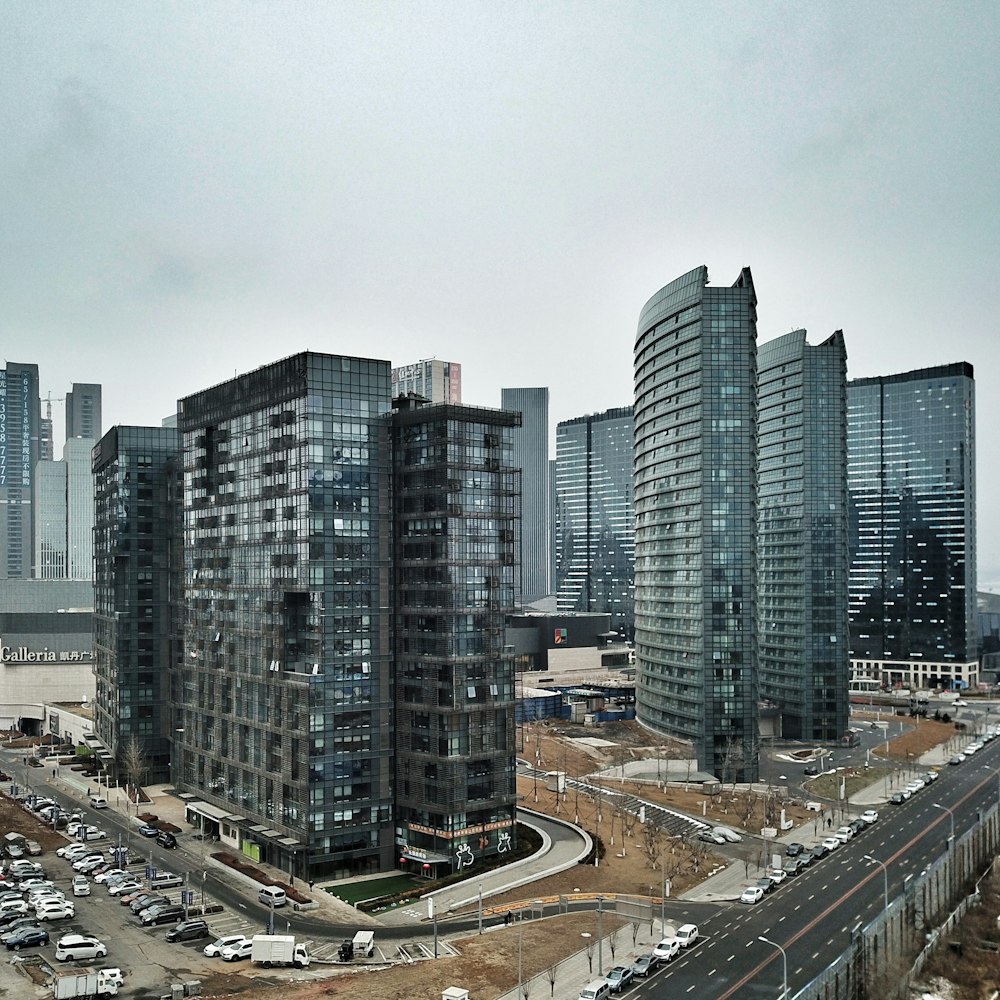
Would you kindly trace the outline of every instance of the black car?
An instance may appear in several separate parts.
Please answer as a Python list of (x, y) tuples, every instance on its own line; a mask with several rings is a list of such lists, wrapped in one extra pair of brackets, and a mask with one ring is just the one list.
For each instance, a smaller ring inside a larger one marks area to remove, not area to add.
[(139, 896), (129, 904), (132, 913), (137, 915), (145, 908), (156, 905), (164, 905), (170, 902), (168, 898), (161, 895), (148, 894), (144, 894)]
[(807, 776), (814, 776), (820, 774), (820, 769), (814, 765), (810, 765), (804, 768), (804, 774)]
[(169, 942), (191, 940), (209, 936), (210, 932), (206, 920), (187, 920), (178, 924), (166, 933), (165, 940)]
[(38, 929), (43, 929), (36, 916), (23, 916), (8, 925), (0, 936), (0, 942), (6, 943), (7, 939), (23, 929), (30, 927)]
[(158, 834), (156, 838), (155, 843), (160, 846), (169, 849), (177, 847), (177, 842), (175, 836), (169, 832), (163, 831)]
[(47, 944), (49, 940), (49, 934), (45, 929), (37, 927), (23, 927), (8, 937), (6, 941), (7, 950), (19, 951), (22, 947), (31, 947)]
[(770, 893), (775, 888), (776, 884), (769, 878), (762, 878), (757, 880), (755, 884), (766, 894)]
[(786, 848), (785, 853), (787, 857), (792, 858), (800, 856), (805, 850), (804, 845), (797, 842), (789, 844)]
[(901, 805), (906, 801), (906, 797), (901, 793), (897, 792), (892, 795), (889, 800), (890, 803), (896, 805)]
[(149, 908), (141, 918), (141, 922), (145, 926), (157, 925), (163, 923), (175, 923), (182, 920), (185, 914), (184, 908), (177, 905), (164, 905)]

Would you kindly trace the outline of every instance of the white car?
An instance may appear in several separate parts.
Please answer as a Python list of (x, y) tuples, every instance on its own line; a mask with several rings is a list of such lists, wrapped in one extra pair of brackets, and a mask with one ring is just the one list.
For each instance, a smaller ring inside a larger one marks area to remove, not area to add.
[(230, 962), (239, 961), (250, 957), (252, 950), (252, 940), (244, 938), (243, 940), (230, 946), (225, 947), (222, 951), (220, 957), (225, 961)]
[(219, 938), (204, 947), (203, 954), (207, 957), (220, 957), (223, 950), (246, 940), (245, 935), (237, 934)]
[(75, 914), (75, 904), (71, 901), (45, 900), (38, 904), (36, 908), (36, 917), (40, 920), (53, 920), (74, 918)]
[(767, 870), (766, 874), (769, 879), (777, 885), (779, 885), (787, 879), (787, 872), (779, 868)]
[(660, 964), (664, 964), (668, 962), (676, 956), (680, 949), (680, 943), (676, 937), (669, 937), (662, 940), (654, 947), (653, 952), (654, 956)]
[(124, 880), (115, 882), (108, 887), (108, 892), (110, 896), (116, 897), (129, 894), (142, 888), (142, 883), (134, 879)]
[(107, 947), (99, 940), (95, 938), (78, 934), (69, 934), (59, 939), (56, 944), (55, 958), (59, 961), (79, 960), (99, 958), (107, 956)]
[(841, 826), (834, 832), (833, 836), (843, 844), (846, 844), (853, 836), (853, 832), (849, 826)]
[(63, 858), (72, 859), (88, 852), (89, 848), (82, 844), (75, 843), (62, 846), (56, 850), (56, 855)]
[(22, 900), (8, 900), (0, 904), (0, 918), (16, 915), (24, 915), (28, 913), (28, 904)]
[(758, 886), (748, 886), (743, 890), (739, 900), (740, 903), (751, 904), (755, 904), (761, 901), (764, 897), (764, 890)]
[(957, 708), (964, 707), (968, 707), (968, 702), (962, 699), (956, 699), (951, 703), (953, 707)]
[(834, 836), (825, 838), (822, 842), (822, 846), (831, 852), (834, 851), (842, 845), (842, 841)]
[(116, 877), (130, 874), (127, 870), (120, 868), (111, 868), (99, 873), (94, 876), (94, 881), (98, 883), (103, 883), (112, 880)]
[(75, 834), (76, 839), (80, 841), (90, 841), (106, 838), (106, 833), (97, 827), (90, 825), (79, 827)]
[(109, 968), (105, 969), (99, 970), (105, 979), (112, 981), (119, 987), (123, 985), (124, 981), (124, 977), (121, 968)]
[(74, 876), (72, 884), (72, 889), (74, 897), (90, 895), (91, 890), (90, 881), (87, 876), (82, 874)]
[(699, 932), (697, 924), (687, 923), (680, 926), (674, 935), (682, 948), (686, 948), (692, 945), (699, 937)]
[(879, 815), (877, 811), (873, 809), (868, 809), (861, 814), (860, 819), (868, 825), (872, 825), (878, 821)]

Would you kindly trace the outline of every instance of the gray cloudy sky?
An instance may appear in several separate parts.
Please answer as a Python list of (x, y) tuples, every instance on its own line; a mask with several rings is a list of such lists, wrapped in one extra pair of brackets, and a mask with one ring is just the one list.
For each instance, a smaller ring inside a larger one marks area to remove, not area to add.
[(73, 380), (103, 382), (106, 423), (158, 423), (177, 398), (302, 349), (380, 357), (399, 365), (432, 356), (462, 362), (466, 401), (498, 406), (501, 385), (549, 385), (553, 421), (631, 402), (631, 352), (639, 308), (660, 286), (703, 262), (717, 284), (730, 284), (745, 264), (755, 273), (761, 341), (804, 325), (816, 341), (838, 327), (846, 332), (851, 378), (965, 360), (975, 365), (978, 385), (980, 583), (1000, 583), (1000, 479), (992, 436), (998, 426), (996, 292), (998, 281), (1000, 7), (995, 3), (446, 3), (176, 3), (7, 0), (0, 9), (0, 330), (5, 358), (40, 363), (43, 391), (61, 397)]

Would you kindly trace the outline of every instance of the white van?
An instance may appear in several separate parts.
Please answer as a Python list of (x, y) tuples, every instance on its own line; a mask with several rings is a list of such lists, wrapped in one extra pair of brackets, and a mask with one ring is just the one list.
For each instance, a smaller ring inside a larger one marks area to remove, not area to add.
[(693, 944), (698, 938), (699, 934), (697, 925), (691, 923), (687, 923), (680, 926), (674, 935), (682, 948), (686, 948)]
[(275, 886), (267, 886), (261, 888), (258, 893), (258, 900), (265, 905), (272, 906), (276, 908), (287, 904), (287, 897), (285, 892), (282, 888)]
[(580, 991), (579, 996), (579, 1000), (609, 1000), (611, 993), (610, 983), (604, 977), (591, 982)]
[(154, 891), (184, 885), (184, 879), (179, 875), (168, 872), (159, 872), (149, 880), (149, 888)]
[(104, 809), (108, 808), (108, 801), (106, 798), (99, 796), (90, 796), (89, 801), (90, 806), (95, 809)]

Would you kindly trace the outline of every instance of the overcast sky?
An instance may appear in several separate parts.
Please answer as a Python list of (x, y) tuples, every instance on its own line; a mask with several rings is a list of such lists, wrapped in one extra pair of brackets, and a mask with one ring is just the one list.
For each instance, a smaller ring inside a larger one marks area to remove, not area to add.
[(158, 424), (181, 397), (300, 350), (356, 354), (403, 364), (430, 357), (462, 362), (465, 401), (498, 406), (501, 386), (549, 385), (552, 422), (632, 402), (632, 347), (639, 310), (657, 288), (702, 263), (716, 284), (731, 284), (748, 264), (756, 282), (760, 341), (805, 326), (813, 342), (844, 329), (852, 379), (959, 361), (972, 362), (977, 376), (980, 584), (1000, 586), (1000, 478), (993, 435), (1000, 426), (998, 359), (1000, 4), (984, 3), (471, 3), (120, 3), (7, 0), (0, 8), (0, 335), (6, 360), (39, 363), (43, 396), (62, 397), (73, 381), (103, 383), (105, 423)]

